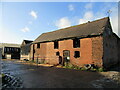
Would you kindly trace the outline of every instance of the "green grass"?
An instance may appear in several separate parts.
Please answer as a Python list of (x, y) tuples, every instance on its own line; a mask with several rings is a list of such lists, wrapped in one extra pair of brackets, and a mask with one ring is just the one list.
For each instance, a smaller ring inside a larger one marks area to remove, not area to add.
[(5, 77), (5, 74), (2, 73), (2, 78)]

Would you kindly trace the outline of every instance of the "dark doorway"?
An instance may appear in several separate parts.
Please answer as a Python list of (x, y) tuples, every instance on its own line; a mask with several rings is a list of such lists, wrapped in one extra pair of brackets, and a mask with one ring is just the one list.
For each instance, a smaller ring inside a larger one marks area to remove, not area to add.
[(59, 64), (62, 65), (62, 58), (63, 57), (59, 56)]
[(33, 47), (33, 60), (34, 60), (35, 48), (34, 44)]
[(69, 63), (70, 61), (70, 51), (68, 50), (64, 50), (63, 53), (63, 66), (64, 64), (65, 63)]

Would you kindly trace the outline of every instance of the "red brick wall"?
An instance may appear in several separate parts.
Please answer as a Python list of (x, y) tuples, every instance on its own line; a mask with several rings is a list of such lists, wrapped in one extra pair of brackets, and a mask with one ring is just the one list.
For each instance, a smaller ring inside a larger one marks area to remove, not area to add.
[(92, 57), (94, 64), (100, 67), (102, 67), (103, 63), (102, 64), (103, 52), (103, 39), (100, 35), (99, 37), (90, 38), (92, 39)]
[[(70, 62), (75, 65), (81, 66), (85, 64), (91, 64), (93, 63), (92, 58), (92, 39), (90, 38), (82, 38), (84, 39), (80, 39), (80, 48), (73, 48), (73, 40), (70, 39), (68, 40), (59, 41), (59, 47), (58, 49), (54, 49), (54, 42), (41, 43), (40, 46), (40, 48), (37, 48), (37, 44), (35, 44), (35, 58), (34, 58), (36, 61), (37, 57), (40, 59), (42, 58), (46, 60), (47, 63), (52, 64), (57, 64), (58, 62), (58, 56), (56, 56), (56, 52), (59, 51), (60, 53), (60, 57), (61, 55), (63, 59), (63, 51), (66, 50), (70, 50)], [(74, 51), (80, 51), (80, 56), (79, 58), (75, 58), (74, 55)]]
[[(60, 53), (60, 55), (63, 59), (63, 51), (65, 50), (69, 50), (70, 52), (70, 62), (75, 65), (82, 66), (85, 64), (94, 64), (100, 67), (105, 67), (111, 65), (109, 64), (117, 63), (118, 61), (118, 54), (120, 54), (119, 52), (118, 52), (120, 48), (117, 48), (117, 40), (114, 36), (106, 37), (103, 35), (103, 37), (101, 36), (89, 38), (86, 38), (80, 39), (80, 48), (73, 48), (73, 40), (69, 39), (70, 40), (65, 40), (59, 41), (59, 47), (58, 49), (54, 49), (54, 42), (50, 42), (42, 43), (40, 44), (40, 48), (37, 48), (37, 44), (35, 44), (35, 59), (34, 57), (35, 61), (37, 58), (40, 59), (45, 59), (46, 63), (53, 64), (58, 64), (59, 62), (59, 58), (60, 57), (56, 56), (56, 52), (59, 51)], [(74, 56), (74, 52), (76, 51), (80, 51), (80, 56), (79, 58), (75, 58)], [(33, 48), (32, 50), (33, 44), (31, 47), (31, 57), (32, 59)]]
[[(92, 52), (92, 48), (91, 44), (92, 46), (91, 39), (89, 38), (83, 38), (85, 39), (80, 39), (80, 48), (73, 48), (73, 40), (67, 40), (61, 41), (59, 42), (60, 48), (59, 47), (60, 54), (63, 58), (63, 50), (70, 50), (70, 61), (72, 64), (80, 66), (84, 64), (92, 63), (92, 55), (91, 57)], [(74, 56), (74, 52), (76, 51), (80, 51), (80, 57), (79, 58), (75, 58)]]
[[(53, 47), (54, 43), (52, 42), (48, 42), (46, 43), (42, 43), (40, 44), (40, 48), (37, 48), (37, 44), (34, 44), (35, 46), (34, 50), (35, 48), (34, 58), (35, 62), (37, 59), (39, 60), (43, 59), (41, 60), (45, 60), (46, 63), (53, 64), (57, 64), (58, 62), (58, 57), (57, 57), (55, 52), (57, 51), (55, 50), (54, 49), (54, 45)], [(32, 60), (33, 53), (33, 49), (31, 49), (31, 58)], [(33, 45), (30, 47), (33, 48)]]

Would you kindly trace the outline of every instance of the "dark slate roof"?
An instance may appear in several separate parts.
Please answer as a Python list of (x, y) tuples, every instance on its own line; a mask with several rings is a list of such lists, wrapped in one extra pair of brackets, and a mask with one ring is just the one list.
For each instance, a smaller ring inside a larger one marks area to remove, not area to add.
[(27, 46), (31, 45), (33, 41), (29, 40), (23, 40), (22, 44), (20, 45), (23, 46)]
[(33, 40), (33, 43), (44, 42), (52, 41), (56, 40), (67, 39), (76, 37), (83, 38), (89, 36), (97, 35), (101, 35), (103, 32), (108, 21), (109, 21), (109, 17), (106, 17), (104, 18), (90, 22), (89, 22), (82, 24), (78, 25), (69, 27), (54, 31), (41, 34), (34, 42)]
[(34, 41), (28, 40), (24, 40), (25, 43), (28, 44), (33, 42)]

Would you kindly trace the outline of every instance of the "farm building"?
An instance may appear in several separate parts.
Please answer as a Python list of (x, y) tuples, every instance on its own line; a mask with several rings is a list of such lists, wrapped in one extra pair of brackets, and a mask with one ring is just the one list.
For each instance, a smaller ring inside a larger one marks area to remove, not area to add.
[(0, 43), (1, 52), (2, 58), (3, 59), (20, 59), (20, 45), (18, 44), (16, 44), (4, 43)]
[(41, 34), (39, 37), (32, 42), (30, 54), (30, 59), (36, 61), (36, 60), (40, 62), (41, 63), (46, 63), (55, 65), (60, 64), (64, 65), (65, 62), (68, 62), (74, 65), (81, 66), (81, 67), (87, 64), (93, 64), (99, 67), (105, 67), (105, 68), (109, 67), (114, 64), (117, 64), (120, 60), (118, 57), (120, 53), (119, 53), (118, 49), (120, 41), (119, 37), (112, 31), (112, 27), (111, 26), (109, 17), (106, 17), (101, 19), (93, 21), (78, 25), (69, 27), (54, 31)]
[(26, 60), (24, 59), (29, 60), (30, 60), (30, 46), (33, 41), (27, 40), (23, 40), (22, 44), (21, 45), (21, 54), (20, 52), (21, 56), (20, 60), (21, 59), (22, 60)]

